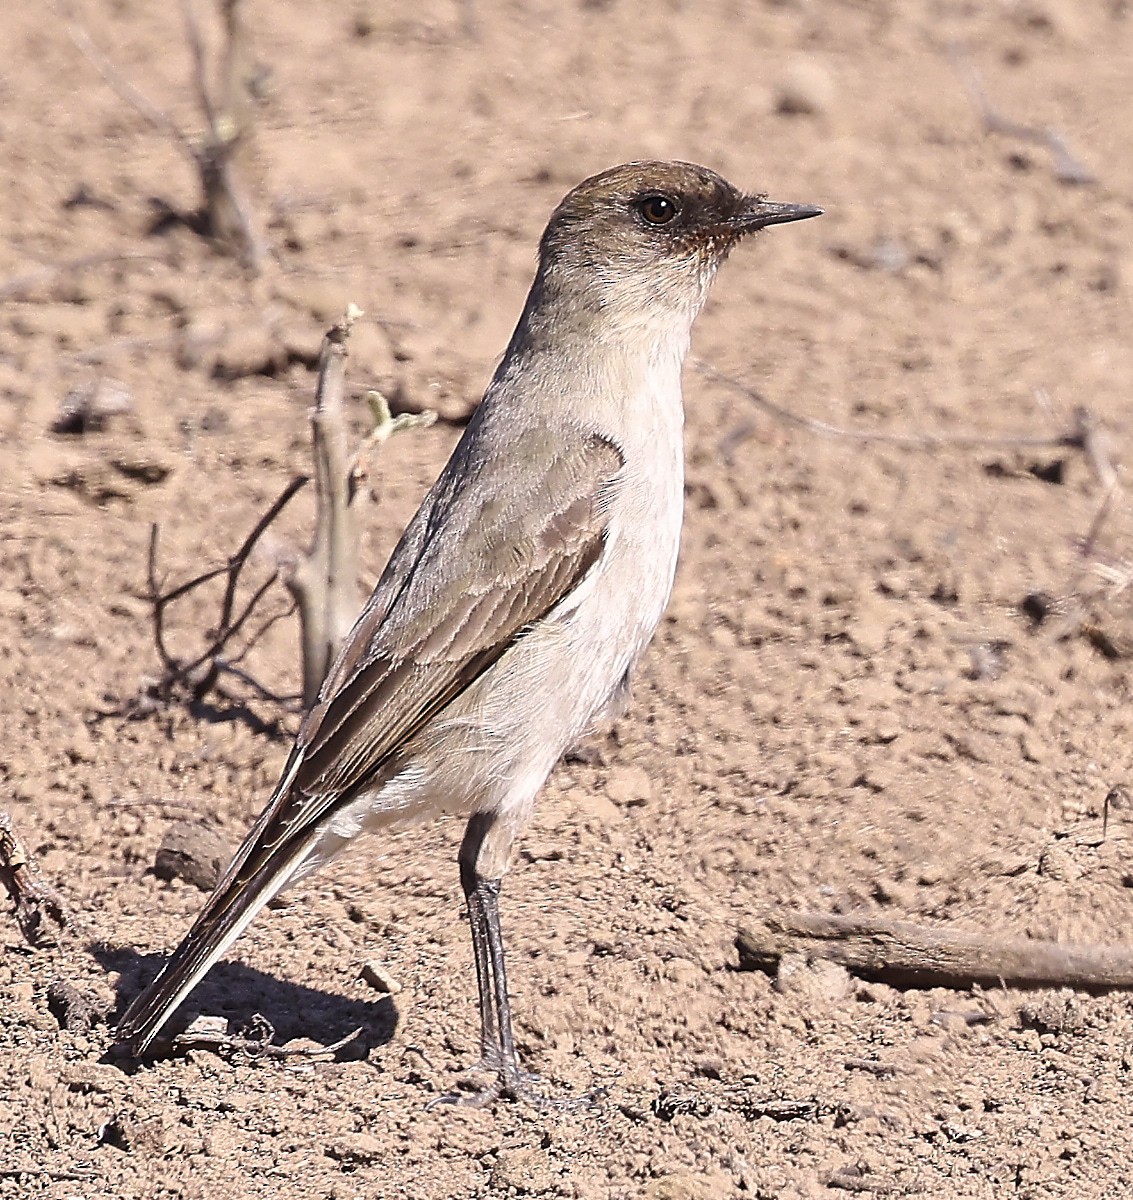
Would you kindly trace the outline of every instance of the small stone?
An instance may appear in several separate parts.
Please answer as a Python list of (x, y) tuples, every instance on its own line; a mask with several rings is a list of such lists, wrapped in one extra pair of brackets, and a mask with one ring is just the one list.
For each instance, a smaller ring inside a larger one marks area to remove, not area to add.
[(836, 90), (832, 73), (823, 63), (811, 58), (802, 58), (791, 63), (778, 83), (775, 108), (779, 113), (787, 115), (818, 115), (828, 112), (834, 104)]
[(51, 427), (53, 433), (63, 435), (80, 435), (104, 430), (112, 418), (131, 411), (134, 405), (133, 396), (125, 385), (111, 379), (100, 379), (84, 386), (69, 390)]
[(129, 453), (116, 455), (110, 460), (114, 469), (129, 480), (147, 485), (161, 484), (173, 472), (173, 466), (171, 462), (154, 453), (137, 450)]
[(284, 350), (273, 330), (265, 325), (253, 325), (238, 329), (227, 337), (217, 351), (213, 363), (213, 374), (219, 379), (232, 380), (255, 375), (275, 375), (285, 364)]
[(87, 1032), (98, 1022), (104, 1020), (110, 1006), (92, 992), (82, 989), (63, 979), (54, 979), (49, 985), (47, 991), (48, 1006), (59, 1022), (61, 1028), (74, 1032)]
[(163, 1112), (141, 1112), (133, 1111), (119, 1114), (107, 1128), (107, 1139), (120, 1145), (130, 1152), (157, 1155), (163, 1154), (167, 1148), (167, 1122)]
[(399, 994), (403, 990), (401, 985), (383, 964), (375, 960), (369, 960), (363, 964), (360, 973), (360, 978), (375, 990), (384, 994), (393, 995)]
[(183, 879), (204, 891), (212, 891), (232, 856), (232, 848), (220, 832), (198, 822), (177, 822), (168, 829), (155, 856), (153, 869), (156, 876), (164, 880)]
[(847, 999), (853, 992), (853, 982), (847, 970), (838, 964), (821, 959), (809, 961), (802, 955), (786, 954), (780, 959), (774, 987), (779, 994), (799, 996), (810, 1003), (835, 1004)]
[(556, 1180), (549, 1166), (546, 1153), (534, 1147), (519, 1147), (521, 1148), (500, 1150), (491, 1172), (490, 1185), (495, 1192), (513, 1190), (520, 1193), (543, 1193), (552, 1189)]
[(387, 1155), (387, 1147), (379, 1138), (367, 1133), (345, 1133), (325, 1145), (324, 1152), (327, 1156), (346, 1164), (366, 1164), (378, 1161)]
[(620, 766), (612, 769), (607, 777), (605, 788), (607, 796), (613, 803), (623, 807), (632, 807), (645, 805), (652, 799), (653, 789), (652, 782), (648, 774), (643, 768), (632, 766)]
[(1084, 868), (1067, 847), (1059, 842), (1044, 849), (1039, 859), (1038, 872), (1043, 877), (1062, 882), (1072, 882), (1081, 878), (1084, 873)]

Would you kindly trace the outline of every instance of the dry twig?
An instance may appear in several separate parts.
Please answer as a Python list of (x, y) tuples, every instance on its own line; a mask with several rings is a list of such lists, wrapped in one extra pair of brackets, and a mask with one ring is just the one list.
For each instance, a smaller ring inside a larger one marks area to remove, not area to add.
[(363, 313), (351, 304), (341, 321), (327, 332), (322, 346), (315, 405), (311, 413), (312, 445), (317, 503), (316, 528), (308, 553), (294, 560), (284, 580), (299, 609), (302, 627), (303, 707), (311, 705), (339, 648), (361, 612), (362, 600), (357, 580), (360, 541), (360, 514), (365, 495), (365, 453), (371, 443), (384, 441), (401, 430), (426, 426), (436, 418), (431, 412), (393, 417), (380, 393), (369, 394), (375, 427), (364, 445), (351, 454), (344, 403), (347, 344), (353, 324)]
[(14, 904), (16, 919), (23, 935), (30, 945), (37, 946), (47, 943), (45, 917), (63, 930), (70, 924), (68, 912), (60, 894), (46, 882), (36, 861), (16, 831), (8, 813), (0, 811), (0, 880)]
[(175, 1035), (171, 1041), (171, 1050), (207, 1049), (217, 1053), (244, 1055), (251, 1059), (266, 1058), (280, 1060), (309, 1059), (333, 1055), (362, 1034), (363, 1028), (359, 1027), (327, 1046), (278, 1046), (271, 1043), (276, 1031), (270, 1022), (260, 1014), (255, 1014), (244, 1032), (233, 1034), (227, 1033), (227, 1022), (224, 1018), (199, 1017), (182, 1033)]
[(312, 703), (338, 648), (357, 618), (362, 606), (357, 577), (360, 537), (359, 510), (365, 490), (359, 487), (356, 459), (350, 455), (344, 401), (347, 340), (359, 312), (352, 305), (341, 321), (325, 334), (321, 352), (315, 404), (311, 413), (312, 447), (317, 497), (316, 527), (310, 550), (292, 564), (284, 580), (299, 609), (301, 623), (304, 708)]
[[(226, 672), (236, 674), (246, 682), (251, 682), (261, 695), (277, 701), (283, 700), (233, 665), (241, 660), (282, 613), (267, 620), (247, 639), (234, 660), (224, 660), (223, 653), (241, 631), (278, 576), (277, 570), (259, 584), (237, 613), (236, 608), (237, 591), (242, 571), (259, 540), (297, 492), (309, 481), (306, 476), (294, 478), (257, 522), (240, 547), (224, 566), (212, 568), (167, 591), (161, 591), (157, 568), (158, 526), (152, 526), (147, 564), (147, 584), (155, 643), (164, 670), (155, 690), (157, 699), (168, 700), (180, 689), (186, 688), (194, 699), (200, 699), (216, 686), (220, 675)], [(227, 577), (220, 615), (215, 630), (204, 649), (188, 659), (180, 659), (168, 648), (165, 629), (166, 611), (170, 605), (207, 583), (222, 576)]]
[[(257, 522), (235, 554), (223, 565), (203, 572), (164, 592), (157, 571), (158, 528), (151, 529), (147, 571), (147, 593), (151, 608), (154, 639), (163, 670), (151, 697), (162, 702), (185, 690), (196, 701), (217, 689), (222, 675), (232, 677), (273, 703), (285, 704), (293, 700), (268, 689), (239, 664), (274, 623), (298, 607), (302, 629), (303, 706), (311, 704), (333, 658), (361, 611), (362, 601), (357, 582), (361, 508), (365, 494), (365, 457), (370, 447), (405, 429), (425, 427), (436, 419), (433, 412), (393, 416), (379, 393), (369, 394), (375, 428), (352, 453), (344, 401), (347, 342), (352, 325), (362, 312), (351, 305), (344, 317), (324, 338), (314, 407), (311, 415), (317, 521), (311, 546), (304, 555), (280, 554), (280, 564), (237, 609), (237, 593), (244, 567), (262, 536), (309, 477), (296, 477)], [(169, 606), (206, 584), (223, 576), (226, 582), (218, 621), (204, 648), (184, 660), (170, 650), (166, 637), (166, 614)], [(294, 599), (292, 609), (270, 615), (249, 634), (243, 631), (275, 582), (282, 578)]]
[(948, 47), (949, 56), (968, 96), (980, 117), (987, 132), (1012, 137), (1041, 145), (1049, 151), (1053, 160), (1056, 177), (1063, 182), (1078, 185), (1096, 183), (1095, 175), (1073, 154), (1060, 134), (1050, 127), (1039, 127), (1016, 122), (1002, 115), (992, 104), (988, 97), (981, 78), (965, 49), (959, 42), (951, 41)]
[(173, 118), (128, 81), (64, 7), (63, 14), (70, 39), (110, 88), (159, 132), (165, 135), (193, 164), (201, 186), (202, 202), (196, 221), (206, 235), (235, 251), (253, 273), (260, 271), (267, 257), (268, 246), (241, 178), (241, 168), (248, 155), (252, 132), (248, 83), (252, 62), (250, 31), (244, 17), (244, 0), (219, 0), (224, 33), (220, 96), (217, 100), (209, 86), (205, 46), (191, 0), (182, 0), (181, 5), (186, 38), (193, 62), (195, 90), (206, 130), (198, 139), (191, 138)]
[[(1092, 463), (1102, 428), (1100, 421), (1086, 408), (1075, 410), (1073, 426), (1064, 433), (1049, 435), (1000, 435), (933, 433), (898, 433), (847, 428), (798, 414), (768, 399), (752, 387), (719, 371), (702, 360), (693, 359), (696, 369), (712, 382), (722, 384), (742, 394), (760, 409), (779, 420), (821, 436), (864, 443), (878, 443), (913, 449), (975, 448), (1028, 449), (1075, 449), (1087, 451)], [(741, 426), (722, 439), (721, 450), (725, 454), (753, 431), (749, 427)]]
[(801, 954), (838, 963), (859, 975), (899, 986), (968, 988), (976, 984), (1031, 987), (1066, 986), (1089, 992), (1133, 988), (1133, 951), (1127, 947), (1057, 943), (941, 928), (932, 928), (871, 916), (821, 914), (783, 910), (741, 929), (736, 939), (741, 969), (774, 969), (785, 954)]

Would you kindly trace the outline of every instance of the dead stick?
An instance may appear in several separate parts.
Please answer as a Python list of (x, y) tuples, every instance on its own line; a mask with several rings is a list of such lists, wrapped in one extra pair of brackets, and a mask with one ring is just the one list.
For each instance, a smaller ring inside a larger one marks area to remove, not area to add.
[[(866, 443), (879, 443), (914, 449), (977, 448), (1032, 449), (1085, 449), (1084, 437), (1096, 435), (1096, 422), (1089, 410), (1080, 410), (1075, 416), (1073, 428), (1065, 433), (1049, 435), (998, 435), (931, 433), (912, 433), (908, 434), (847, 428), (795, 413), (768, 399), (753, 388), (719, 371), (702, 360), (692, 359), (693, 366), (709, 380), (728, 386), (742, 394), (759, 408), (785, 423), (800, 427), (821, 436)], [(725, 454), (737, 437), (735, 432), (722, 438), (722, 449)], [(738, 432), (740, 441), (749, 432), (742, 427)]]
[(221, 68), (220, 98), (216, 102), (209, 94), (203, 44), (191, 0), (182, 0), (182, 9), (194, 59), (199, 101), (207, 121), (208, 135), (199, 149), (206, 217), (213, 236), (240, 249), (249, 267), (258, 274), (268, 253), (269, 248), (240, 179), (249, 160), (253, 126), (247, 78), (253, 66), (250, 29), (244, 18), (244, 0), (222, 0), (220, 5), (225, 31)]
[(14, 903), (17, 921), (26, 940), (33, 946), (44, 942), (46, 932), (44, 920), (45, 915), (62, 930), (70, 923), (64, 902), (58, 892), (46, 882), (34, 857), (16, 831), (8, 813), (0, 811), (0, 881)]
[(362, 497), (349, 448), (347, 421), (344, 404), (347, 339), (360, 311), (351, 305), (342, 321), (325, 334), (321, 353), (315, 405), (311, 415), (314, 470), (317, 502), (315, 534), (309, 552), (300, 558), (285, 581), (299, 608), (302, 629), (303, 707), (311, 705), (338, 649), (362, 609), (362, 599), (357, 581), (360, 535), (359, 510)]
[(901, 986), (968, 988), (974, 984), (1035, 987), (1065, 986), (1089, 992), (1133, 988), (1133, 950), (1122, 946), (1061, 943), (1002, 937), (941, 927), (929, 927), (871, 916), (837, 915), (785, 911), (763, 917), (762, 922), (741, 928), (736, 940), (741, 969), (774, 969), (785, 954), (802, 954), (835, 962), (864, 977)]
[(162, 261), (158, 255), (125, 251), (114, 251), (81, 256), (62, 263), (48, 264), (0, 281), (0, 301), (24, 299), (28, 294), (38, 288), (58, 282), (62, 278), (79, 275), (90, 269), (112, 264), (140, 262), (149, 263)]
[(1056, 177), (1064, 182), (1074, 184), (1088, 184), (1096, 182), (1094, 175), (1070, 150), (1062, 136), (1053, 128), (1033, 126), (1007, 119), (992, 105), (980, 76), (962, 44), (953, 40), (948, 46), (949, 56), (972, 103), (979, 115), (987, 132), (1016, 138), (1044, 146), (1050, 153), (1054, 161)]
[[(224, 566), (210, 569), (164, 594), (160, 589), (156, 566), (158, 526), (152, 525), (147, 564), (147, 581), (155, 643), (166, 673), (163, 683), (166, 690), (197, 672), (205, 663), (216, 658), (249, 617), (276, 577), (274, 572), (267, 584), (260, 586), (239, 616), (233, 620), (236, 588), (242, 569), (260, 538), (292, 498), (309, 481), (305, 475), (294, 478), (258, 521), (239, 549)], [(228, 576), (216, 635), (203, 652), (188, 662), (179, 661), (169, 651), (164, 640), (164, 613), (169, 605), (189, 592), (221, 575)], [(217, 668), (215, 663), (194, 689), (199, 699), (215, 681)]]
[(117, 95), (156, 129), (165, 134), (195, 165), (199, 165), (197, 152), (191, 140), (169, 115), (153, 103), (120, 73), (114, 65), (92, 40), (85, 28), (70, 21), (70, 14), (66, 5), (60, 8), (50, 5), (56, 13), (64, 18), (66, 32), (76, 47)]

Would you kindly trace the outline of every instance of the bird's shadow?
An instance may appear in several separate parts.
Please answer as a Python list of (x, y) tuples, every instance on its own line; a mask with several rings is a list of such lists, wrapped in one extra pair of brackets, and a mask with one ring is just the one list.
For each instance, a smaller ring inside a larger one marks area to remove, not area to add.
[[(273, 1032), (270, 1045), (277, 1047), (297, 1038), (334, 1049), (335, 1061), (366, 1059), (372, 1049), (390, 1042), (397, 1028), (398, 1013), (391, 997), (384, 994), (369, 1002), (283, 980), (238, 962), (227, 961), (215, 964), (167, 1026), (161, 1037), (142, 1057), (150, 1059), (178, 1052), (170, 1043), (198, 1015), (223, 1017), (235, 1033), (251, 1027), (257, 1017), (267, 1020)], [(159, 954), (141, 954), (129, 948), (93, 946), (91, 951), (105, 970), (119, 973), (115, 1010), (119, 1015), (147, 982), (156, 976), (166, 958)], [(127, 1049), (119, 1045), (108, 1053), (107, 1060), (123, 1066), (132, 1057)]]

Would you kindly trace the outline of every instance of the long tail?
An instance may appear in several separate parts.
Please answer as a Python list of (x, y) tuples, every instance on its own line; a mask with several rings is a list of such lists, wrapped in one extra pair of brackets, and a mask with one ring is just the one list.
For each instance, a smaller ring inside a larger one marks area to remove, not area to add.
[(285, 856), (269, 855), (258, 869), (247, 875), (239, 870), (240, 852), (186, 936), (155, 979), (133, 1000), (116, 1029), (116, 1039), (121, 1042), (130, 1041), (133, 1054), (141, 1054), (212, 965), (232, 944), (262, 908), (290, 881), (309, 853), (318, 837), (312, 836), (297, 842)]

